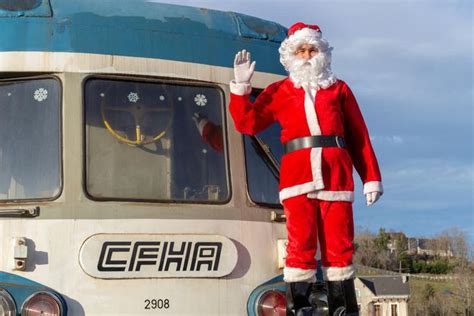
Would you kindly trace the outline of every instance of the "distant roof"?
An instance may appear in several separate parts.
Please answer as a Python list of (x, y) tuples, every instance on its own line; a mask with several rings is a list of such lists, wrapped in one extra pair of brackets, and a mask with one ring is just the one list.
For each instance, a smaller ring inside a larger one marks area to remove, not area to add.
[(410, 294), (409, 283), (407, 282), (403, 283), (403, 276), (381, 276), (367, 277), (363, 277), (358, 277), (361, 282), (365, 285), (377, 296), (383, 296), (408, 295)]
[(422, 238), (418, 238), (418, 242), (417, 246), (421, 249), (434, 249), (436, 248), (435, 241), (431, 239)]
[(73, 52), (156, 58), (213, 65), (232, 68), (235, 52), (246, 48), (257, 62), (257, 71), (286, 74), (279, 62), (278, 47), (286, 35), (286, 28), (278, 23), (238, 13), (158, 3), (151, 0), (83, 0), (79, 1), (63, 0), (0, 0), (0, 52), (5, 51)]
[(401, 237), (406, 238), (406, 235), (402, 232), (390, 232), (388, 233), (391, 238), (396, 238)]

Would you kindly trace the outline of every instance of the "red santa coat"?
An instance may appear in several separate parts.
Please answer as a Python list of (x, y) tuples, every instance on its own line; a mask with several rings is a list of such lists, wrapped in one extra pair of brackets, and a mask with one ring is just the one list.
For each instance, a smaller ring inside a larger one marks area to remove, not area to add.
[(367, 128), (355, 98), (345, 81), (338, 80), (326, 89), (310, 90), (295, 87), (290, 78), (270, 84), (258, 97), (253, 104), (249, 99), (251, 88), (249, 84), (231, 83), (231, 94), (230, 111), (237, 130), (243, 134), (254, 135), (267, 127), (277, 120), (281, 126), (281, 143), (297, 138), (318, 135), (344, 136), (346, 148), (333, 147), (300, 149), (286, 154), (282, 157), (280, 175), (280, 201), (290, 197), (305, 194), (312, 198), (330, 201), (354, 201), (354, 185), (352, 175), (352, 166), (354, 165), (364, 184), (364, 193), (375, 192), (383, 192), (379, 167), (369, 137)]

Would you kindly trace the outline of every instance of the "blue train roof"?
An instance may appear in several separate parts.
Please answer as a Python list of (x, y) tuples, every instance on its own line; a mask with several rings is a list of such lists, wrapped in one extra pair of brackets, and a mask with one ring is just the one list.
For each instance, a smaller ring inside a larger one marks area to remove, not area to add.
[(158, 3), (144, 0), (83, 0), (79, 1), (63, 0), (0, 0), (0, 51), (34, 51), (91, 53), (156, 58), (206, 64), (227, 67), (232, 67), (234, 55), (237, 51), (245, 48), (251, 52), (254, 59), (258, 61), (257, 71), (279, 74), (285, 73), (279, 62), (278, 48), (286, 33), (285, 27), (273, 22), (242, 14)]

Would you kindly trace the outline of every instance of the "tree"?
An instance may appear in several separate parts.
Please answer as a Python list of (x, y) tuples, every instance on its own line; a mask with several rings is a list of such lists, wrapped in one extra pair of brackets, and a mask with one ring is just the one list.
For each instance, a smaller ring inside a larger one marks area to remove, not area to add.
[[(457, 288), (453, 289), (452, 294), (460, 299), (464, 311), (466, 315), (474, 315), (474, 272), (471, 268), (466, 257), (466, 259), (459, 262), (454, 269), (454, 275), (457, 279)], [(461, 251), (463, 242), (460, 241)], [(467, 254), (467, 245), (466, 247), (466, 256)], [(455, 250), (459, 252), (459, 249)]]
[(404, 271), (409, 272), (410, 270), (411, 265), (412, 261), (411, 257), (409, 256), (407, 252), (408, 246), (408, 241), (404, 234), (399, 234), (394, 241), (395, 245), (395, 250), (396, 262), (399, 266), (398, 265), (398, 270), (403, 270), (398, 272), (400, 272)]
[(380, 228), (379, 231), (379, 233), (376, 239), (375, 240), (375, 245), (379, 251), (384, 251), (388, 250), (388, 244), (390, 240), (390, 237), (386, 232), (384, 228)]
[(394, 270), (398, 269), (398, 263), (395, 256), (388, 251), (388, 244), (390, 240), (390, 235), (386, 233), (385, 229), (381, 228), (378, 235), (375, 235), (369, 231), (365, 230), (358, 234), (355, 239), (355, 244), (356, 250), (354, 256), (354, 262), (364, 265), (376, 268), (390, 270)]
[(355, 238), (355, 245), (354, 262), (364, 265), (372, 267), (376, 267), (377, 257), (377, 252), (373, 245), (376, 238), (374, 234), (367, 230), (362, 230)]
[(443, 231), (437, 235), (434, 239), (434, 246), (437, 254), (450, 257), (454, 257), (457, 259), (467, 259), (468, 255), (468, 238), (466, 232), (456, 227), (452, 227)]

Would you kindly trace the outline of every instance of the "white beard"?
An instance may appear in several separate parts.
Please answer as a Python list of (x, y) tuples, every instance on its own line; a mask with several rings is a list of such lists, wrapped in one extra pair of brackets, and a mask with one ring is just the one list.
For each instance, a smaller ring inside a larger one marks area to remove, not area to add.
[(325, 53), (319, 53), (308, 60), (303, 59), (296, 56), (291, 56), (288, 60), (288, 69), (290, 78), (296, 88), (305, 87), (318, 89), (322, 88), (326, 88), (336, 82), (336, 77), (332, 72), (330, 67), (331, 59), (330, 55)]

